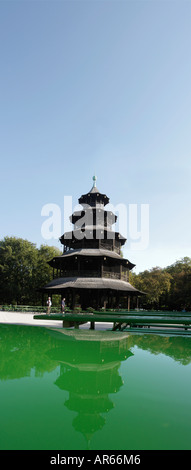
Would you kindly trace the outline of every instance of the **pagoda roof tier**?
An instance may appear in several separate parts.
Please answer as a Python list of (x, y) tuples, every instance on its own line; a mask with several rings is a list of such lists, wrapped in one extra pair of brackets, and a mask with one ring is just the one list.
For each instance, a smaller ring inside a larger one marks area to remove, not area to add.
[(112, 230), (106, 227), (95, 225), (97, 226), (86, 226), (86, 228), (78, 229), (74, 230), (70, 232), (65, 232), (60, 238), (61, 243), (65, 245), (67, 245), (68, 241), (70, 245), (71, 240), (75, 240), (78, 242), (84, 240), (82, 239), (93, 240), (118, 240), (122, 246), (123, 245), (125, 244), (126, 240), (119, 232), (115, 232)]
[(95, 184), (94, 184), (90, 191), (87, 193), (81, 196), (78, 200), (79, 203), (83, 205), (86, 204), (90, 205), (90, 206), (94, 207), (97, 205), (105, 206), (106, 205), (109, 203), (109, 198), (104, 194), (100, 193), (98, 189)]
[[(74, 224), (80, 219), (85, 216), (87, 217), (87, 222), (89, 217), (90, 217), (90, 222), (92, 218), (92, 211), (93, 213), (93, 218), (95, 218), (99, 221), (100, 219), (104, 221), (107, 220), (109, 224), (113, 224), (116, 223), (117, 219), (117, 216), (111, 211), (104, 210), (104, 208), (103, 207), (99, 207), (95, 206), (97, 207), (88, 207), (78, 211), (75, 211), (69, 218), (71, 223), (72, 222)], [(91, 215), (89, 216), (88, 217), (88, 211), (91, 211)]]
[(58, 278), (54, 279), (42, 288), (42, 291), (56, 293), (68, 288), (77, 289), (90, 289), (95, 290), (93, 289), (99, 290), (97, 289), (104, 290), (113, 290), (121, 292), (127, 292), (127, 294), (132, 294), (137, 295), (138, 293), (143, 294), (128, 282), (120, 280), (103, 278), (89, 277), (81, 278), (83, 277), (70, 277), (66, 278)]
[(53, 267), (56, 267), (57, 261), (62, 261), (62, 260), (74, 257), (79, 257), (77, 256), (84, 257), (98, 257), (109, 258), (114, 259), (122, 265), (128, 267), (130, 270), (136, 265), (132, 263), (127, 259), (123, 258), (117, 253), (113, 251), (96, 248), (94, 249), (89, 249), (81, 248), (83, 249), (70, 250), (59, 256), (54, 257), (48, 264)]

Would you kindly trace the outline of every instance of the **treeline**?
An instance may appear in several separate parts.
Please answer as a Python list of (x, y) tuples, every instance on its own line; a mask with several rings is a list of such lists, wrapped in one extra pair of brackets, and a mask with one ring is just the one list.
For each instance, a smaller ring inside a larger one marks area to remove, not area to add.
[[(52, 268), (46, 263), (54, 257), (62, 254), (58, 248), (42, 245), (38, 248), (35, 244), (23, 239), (14, 237), (5, 237), (0, 243), (0, 304), (37, 305), (41, 305), (42, 300), (42, 296), (38, 289), (42, 287), (52, 279)], [(186, 257), (163, 269), (158, 267), (147, 270), (138, 274), (130, 273), (130, 283), (147, 295), (140, 297), (140, 307), (147, 309), (186, 310), (191, 311), (191, 258)], [(53, 297), (53, 303), (55, 307), (60, 300)]]
[(146, 270), (138, 274), (132, 273), (130, 275), (130, 282), (138, 289), (146, 293), (146, 295), (141, 298), (140, 305), (144, 308), (152, 309), (175, 310), (183, 311), (184, 310), (191, 311), (191, 258), (185, 257), (173, 264), (163, 269), (159, 267), (152, 268), (151, 270)]
[(55, 256), (56, 256), (62, 253), (59, 249), (45, 245), (41, 245), (39, 249), (35, 244), (23, 239), (14, 237), (6, 237), (0, 241), (0, 304), (36, 305), (41, 305), (42, 301), (42, 296), (38, 289), (42, 287), (52, 279), (52, 269), (47, 262)]

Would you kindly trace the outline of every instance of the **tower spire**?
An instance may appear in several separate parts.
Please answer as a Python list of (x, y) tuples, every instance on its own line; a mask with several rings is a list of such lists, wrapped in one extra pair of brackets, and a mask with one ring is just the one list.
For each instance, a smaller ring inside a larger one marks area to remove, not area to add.
[(95, 188), (96, 187), (96, 183), (97, 177), (95, 174), (95, 173), (94, 171), (94, 175), (92, 179), (93, 179), (93, 187)]

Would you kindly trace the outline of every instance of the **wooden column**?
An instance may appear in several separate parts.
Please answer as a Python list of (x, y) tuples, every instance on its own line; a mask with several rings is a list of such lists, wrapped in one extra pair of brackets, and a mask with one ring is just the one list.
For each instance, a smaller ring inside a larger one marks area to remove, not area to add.
[(103, 277), (103, 257), (101, 260), (101, 277)]
[(119, 305), (120, 295), (119, 291), (117, 291), (116, 296), (116, 306), (119, 310)]
[(130, 296), (128, 296), (128, 311), (130, 311)]
[(75, 306), (76, 296), (75, 292), (72, 290), (72, 308), (73, 310)]

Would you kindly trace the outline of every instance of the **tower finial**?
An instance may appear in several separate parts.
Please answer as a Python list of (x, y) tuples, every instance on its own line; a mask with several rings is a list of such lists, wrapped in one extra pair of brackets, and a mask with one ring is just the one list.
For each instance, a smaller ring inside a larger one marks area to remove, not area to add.
[(92, 179), (93, 179), (93, 187), (96, 187), (96, 183), (97, 177), (94, 172), (94, 175)]

